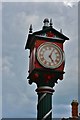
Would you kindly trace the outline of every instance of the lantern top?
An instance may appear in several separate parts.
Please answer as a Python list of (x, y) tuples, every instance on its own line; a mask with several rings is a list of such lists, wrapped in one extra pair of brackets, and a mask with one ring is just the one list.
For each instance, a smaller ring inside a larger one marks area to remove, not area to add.
[(48, 28), (46, 27), (52, 27), (52, 19), (50, 19), (50, 26), (49, 25), (49, 19), (47, 18), (45, 18), (43, 22), (44, 24), (43, 29)]
[(49, 24), (49, 19), (47, 18), (45, 18), (43, 22), (45, 23), (48, 22)]
[(45, 18), (43, 22), (44, 24), (43, 29), (49, 26), (49, 24), (48, 26), (49, 22), (48, 18)]

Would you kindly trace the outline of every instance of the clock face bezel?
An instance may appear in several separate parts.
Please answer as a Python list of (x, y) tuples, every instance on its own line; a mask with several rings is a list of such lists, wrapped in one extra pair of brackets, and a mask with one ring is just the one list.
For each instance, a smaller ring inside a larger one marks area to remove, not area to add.
[[(46, 68), (54, 69), (57, 68), (63, 63), (64, 59), (64, 53), (60, 47), (54, 43), (46, 42), (44, 43), (43, 43), (38, 47), (37, 52), (37, 59), (40, 64), (41, 65)], [(56, 50), (58, 51), (60, 55), (60, 59), (58, 63), (58, 64), (52, 66), (44, 64), (42, 60), (41, 62), (40, 54), (39, 56), (41, 49), (43, 49), (45, 46), (50, 47), (51, 45), (54, 49), (58, 49)]]

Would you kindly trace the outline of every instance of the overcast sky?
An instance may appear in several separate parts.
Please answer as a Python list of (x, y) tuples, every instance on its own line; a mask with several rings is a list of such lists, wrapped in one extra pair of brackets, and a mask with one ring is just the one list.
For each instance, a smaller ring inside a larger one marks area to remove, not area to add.
[(3, 108), (2, 115), (4, 117), (10, 117), (17, 118), (15, 117), (24, 118), (28, 118), (28, 117), (32, 118), (36, 118), (37, 102), (37, 93), (35, 92), (36, 86), (35, 84), (29, 85), (27, 80), (26, 78), (28, 75), (28, 70), (29, 58), (28, 60), (29, 55), (29, 51), (24, 49), (25, 44), (28, 33), (29, 25), (32, 24), (33, 26), (33, 31), (39, 30), (42, 29), (43, 23), (44, 18), (52, 18), (53, 22), (53, 27), (58, 30), (63, 29), (63, 33), (68, 37), (70, 38), (70, 40), (65, 42), (64, 47), (66, 60), (65, 73), (63, 81), (58, 81), (58, 84), (54, 87), (55, 91), (53, 95), (53, 117), (57, 118), (58, 117), (70, 117), (71, 115), (71, 108), (70, 103), (71, 103), (73, 99), (78, 99), (78, 8), (78, 4), (74, 2), (74, 3), (63, 1), (65, 2), (54, 2), (50, 3), (44, 2), (38, 3), (40, 2), (30, 2), (32, 3), (26, 2), (17, 2), (12, 3), (6, 2), (2, 3), (2, 36), (3, 40), (2, 49), (2, 60), (3, 58), (2, 65), (2, 79), (2, 85), (3, 89), (2, 95), (3, 99), (2, 108)]

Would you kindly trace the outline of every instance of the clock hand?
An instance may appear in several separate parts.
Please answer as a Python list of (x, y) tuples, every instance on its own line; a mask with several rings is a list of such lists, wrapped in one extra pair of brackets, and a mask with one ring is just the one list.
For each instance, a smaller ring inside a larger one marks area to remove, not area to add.
[(54, 50), (55, 49), (53, 49), (50, 54), (49, 56), (51, 59), (52, 54)]
[(53, 61), (52, 57), (50, 57), (51, 60), (54, 64), (54, 59)]
[(54, 50), (55, 49), (53, 49), (50, 54), (49, 57), (54, 64), (54, 61), (51, 56), (52, 56), (52, 54)]

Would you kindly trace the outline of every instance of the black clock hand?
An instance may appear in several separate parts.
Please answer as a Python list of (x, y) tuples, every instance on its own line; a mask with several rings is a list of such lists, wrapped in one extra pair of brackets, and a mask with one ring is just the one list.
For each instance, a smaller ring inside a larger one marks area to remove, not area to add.
[(54, 61), (51, 56), (52, 56), (52, 54), (54, 50), (55, 49), (53, 49), (50, 54), (49, 57), (54, 64)]
[(51, 62), (52, 61), (54, 64), (54, 61), (50, 55)]
[(55, 49), (53, 49), (50, 54), (49, 56), (51, 59), (52, 54), (54, 50)]

